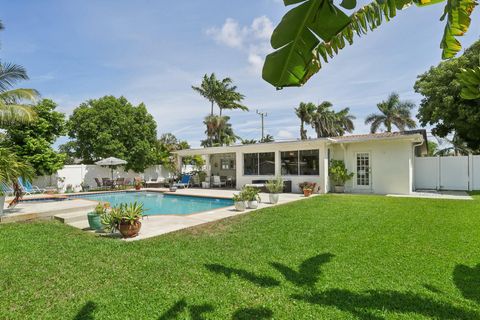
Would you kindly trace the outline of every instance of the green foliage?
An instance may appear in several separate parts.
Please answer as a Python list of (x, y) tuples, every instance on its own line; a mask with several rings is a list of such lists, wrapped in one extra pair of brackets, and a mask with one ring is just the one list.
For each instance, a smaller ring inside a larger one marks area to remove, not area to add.
[(416, 127), (416, 124), (411, 115), (411, 111), (415, 106), (415, 104), (409, 101), (401, 101), (398, 94), (394, 92), (390, 94), (387, 100), (377, 104), (377, 107), (380, 112), (379, 114), (371, 114), (365, 119), (365, 124), (371, 124), (370, 133), (376, 133), (382, 124), (385, 127), (387, 132), (391, 132), (394, 124), (400, 131), (404, 131), (407, 128), (412, 129)]
[(244, 186), (238, 195), (234, 195), (233, 200), (236, 201), (256, 201), (260, 202), (259, 189), (254, 187)]
[(126, 170), (133, 170), (137, 172), (142, 172), (148, 167), (155, 164), (159, 161), (156, 134), (156, 122), (148, 112), (144, 104), (134, 106), (123, 97), (118, 98), (111, 96), (106, 96), (99, 99), (90, 100), (77, 107), (68, 121), (69, 135), (74, 141), (75, 156), (83, 160), (83, 163), (90, 164), (102, 158), (116, 157), (127, 161)]
[(299, 188), (302, 190), (305, 190), (314, 191), (315, 187), (316, 187), (316, 183), (312, 182), (303, 182), (299, 184)]
[(259, 142), (255, 139), (241, 139), (241, 143), (244, 145), (253, 144), (255, 144)]
[[(461, 94), (460, 95), (463, 99), (467, 100), (471, 100), (480, 99), (480, 66), (469, 69), (463, 69), (465, 68), (460, 69), (460, 72), (457, 76), (459, 81), (462, 86)], [(479, 58), (480, 60), (480, 55)]]
[[(328, 62), (328, 57), (332, 58), (348, 44), (352, 44), (355, 34), (359, 37), (379, 27), (384, 21), (388, 21), (396, 16), (396, 11), (401, 10), (413, 4), (421, 6), (444, 2), (440, 0), (427, 1), (423, 0), (375, 0), (359, 9), (349, 17), (330, 1), (322, 0), (285, 0), (285, 5), (299, 4), (284, 15), (279, 25), (275, 29), (271, 38), (271, 44), (275, 51), (267, 56), (263, 69), (263, 79), (278, 88), (303, 85), (312, 76), (320, 70), (322, 66), (321, 61)], [(467, 31), (470, 24), (470, 16), (476, 4), (476, 0), (447, 0), (444, 14), (441, 19), (447, 19), (444, 35), (440, 45), (443, 50), (442, 56), (444, 59), (453, 57), (462, 48), (456, 37), (462, 35)], [(357, 6), (355, 0), (344, 0), (341, 4), (344, 8), (352, 9)]]
[(206, 131), (207, 139), (201, 141), (201, 146), (206, 147), (210, 147), (230, 145), (232, 144), (239, 138), (233, 131), (231, 123), (229, 123), (230, 117), (226, 116), (219, 116), (215, 115), (205, 117), (204, 122), (206, 127)]
[(274, 180), (271, 180), (267, 181), (266, 185), (266, 189), (270, 192), (268, 193), (279, 193), (283, 192), (283, 179), (281, 176), (277, 176)]
[(105, 229), (111, 231), (118, 230), (121, 223), (128, 223), (133, 225), (137, 221), (142, 217), (145, 210), (142, 203), (133, 202), (135, 203), (123, 203), (118, 206), (114, 207), (109, 210), (105, 210), (102, 215), (102, 224), (105, 225)]
[[(0, 183), (4, 183), (10, 186), (13, 186), (14, 191), (17, 198), (21, 197), (21, 192), (18, 187), (18, 178), (21, 178), (25, 181), (31, 181), (34, 176), (34, 171), (32, 167), (27, 163), (17, 156), (13, 151), (6, 148), (0, 148)], [(0, 190), (0, 195), (2, 195), (1, 188)]]
[(343, 186), (349, 180), (353, 178), (354, 174), (355, 173), (349, 173), (345, 166), (345, 165), (344, 161), (340, 160), (331, 160), (331, 162), (329, 168), (329, 176), (336, 186)]
[[(174, 134), (170, 133), (166, 133), (161, 135), (160, 139), (158, 141), (158, 148), (160, 163), (171, 172), (176, 172), (180, 171), (180, 168), (177, 168), (177, 156), (173, 152), (180, 150), (189, 149), (190, 147), (187, 141), (178, 140)], [(199, 159), (191, 157), (186, 157), (182, 159), (184, 164), (189, 164), (190, 161), (194, 163)]]
[(311, 116), (310, 123), (315, 130), (318, 138), (327, 137), (343, 136), (347, 132), (353, 132), (354, 128), (353, 120), (356, 118), (348, 112), (350, 112), (350, 108), (345, 108), (337, 112), (331, 109), (333, 106), (331, 102), (325, 101), (316, 106), (318, 107)]
[(415, 91), (423, 95), (419, 109), (418, 118), (423, 126), (429, 125), (434, 126), (432, 131), (435, 135), (443, 138), (454, 133), (472, 149), (476, 150), (480, 149), (480, 101), (479, 99), (473, 100), (462, 99), (461, 94), (463, 86), (459, 81), (458, 76), (461, 69), (469, 69), (479, 67), (480, 41), (477, 41), (460, 57), (443, 62), (418, 77), (414, 87)]
[(6, 138), (1, 144), (17, 153), (23, 160), (30, 163), (35, 170), (36, 175), (50, 175), (63, 167), (66, 158), (65, 154), (59, 153), (53, 150), (52, 146), (56, 139), (66, 133), (65, 124), (65, 117), (63, 113), (55, 111), (57, 106), (52, 100), (44, 99), (32, 107), (33, 112), (37, 115), (32, 122), (26, 123), (12, 123), (5, 126), (6, 132)]
[(428, 141), (428, 152), (427, 156), (431, 157), (436, 155), (436, 154), (438, 150), (438, 144), (432, 141)]
[(108, 206), (108, 204), (104, 203), (98, 203), (96, 207), (95, 208), (94, 212), (98, 215), (102, 216), (103, 215), (107, 212)]
[(311, 124), (317, 107), (314, 103), (307, 103), (301, 102), (298, 108), (295, 108), (295, 113), (300, 120), (301, 124), (300, 125), (300, 134), (301, 140), (305, 140), (308, 138), (307, 135), (307, 130), (304, 128), (305, 124)]
[(274, 142), (275, 140), (273, 136), (269, 134), (265, 135), (261, 140), (260, 138), (260, 143), (267, 143)]

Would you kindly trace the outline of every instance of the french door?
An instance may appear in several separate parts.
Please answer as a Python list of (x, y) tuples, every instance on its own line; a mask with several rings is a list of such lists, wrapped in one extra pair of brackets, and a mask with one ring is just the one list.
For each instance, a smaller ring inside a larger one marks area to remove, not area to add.
[(366, 152), (360, 152), (356, 153), (355, 162), (356, 160), (355, 167), (356, 171), (355, 180), (355, 185), (357, 189), (371, 189), (371, 184), (372, 180), (371, 173), (371, 164), (370, 153)]

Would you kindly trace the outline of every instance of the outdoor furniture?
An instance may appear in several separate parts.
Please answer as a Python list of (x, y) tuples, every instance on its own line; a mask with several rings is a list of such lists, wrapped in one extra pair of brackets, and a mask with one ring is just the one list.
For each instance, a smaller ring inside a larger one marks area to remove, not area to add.
[(46, 189), (42, 189), (37, 186), (33, 186), (29, 181), (23, 181), (23, 179), (19, 177), (18, 182), (23, 192), (27, 195), (29, 195), (37, 193), (44, 193)]
[(190, 185), (191, 176), (189, 175), (183, 175), (181, 181), (177, 183), (173, 184), (173, 187), (177, 187), (188, 188)]
[(165, 178), (161, 177), (157, 178), (152, 178), (148, 181), (145, 182), (146, 187), (160, 187), (165, 185)]
[(113, 187), (113, 180), (112, 180), (109, 178), (102, 178), (102, 181), (103, 187)]
[(114, 186), (117, 187), (121, 187), (125, 186), (125, 178), (117, 178), (114, 183)]
[(214, 187), (218, 186), (219, 188), (223, 186), (226, 186), (226, 182), (221, 180), (220, 176), (213, 176), (213, 182), (211, 183), (212, 187)]
[(102, 184), (98, 178), (94, 178), (94, 179), (96, 183), (98, 188), (102, 188), (104, 186)]

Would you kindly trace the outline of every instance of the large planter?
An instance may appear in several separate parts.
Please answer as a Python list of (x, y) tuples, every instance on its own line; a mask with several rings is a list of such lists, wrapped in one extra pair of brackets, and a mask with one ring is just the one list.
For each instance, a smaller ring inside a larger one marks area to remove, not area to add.
[(89, 225), (90, 229), (101, 231), (99, 230), (103, 230), (104, 227), (102, 223), (101, 222), (101, 216), (94, 212), (89, 212), (87, 215)]
[(271, 204), (275, 204), (278, 203), (279, 199), (279, 194), (277, 193), (270, 193), (269, 196), (269, 201)]
[(4, 214), (3, 213), (3, 210), (6, 197), (2, 195), (0, 195), (0, 215)]
[(345, 192), (345, 188), (342, 184), (342, 186), (334, 186), (334, 192), (337, 193), (343, 193)]
[(131, 238), (137, 236), (141, 228), (141, 223), (138, 219), (132, 224), (127, 221), (122, 221), (119, 225), (119, 231), (125, 239), (126, 238)]
[(312, 194), (313, 190), (309, 189), (304, 189), (303, 192), (305, 197), (308, 197)]
[(254, 209), (258, 208), (258, 201), (256, 200), (252, 200), (254, 201), (248, 201), (248, 206), (250, 209)]
[(135, 190), (137, 190), (137, 191), (141, 189), (141, 185), (135, 185)]
[(247, 207), (247, 202), (245, 201), (237, 201), (233, 204), (235, 205), (235, 209), (238, 211), (245, 211)]

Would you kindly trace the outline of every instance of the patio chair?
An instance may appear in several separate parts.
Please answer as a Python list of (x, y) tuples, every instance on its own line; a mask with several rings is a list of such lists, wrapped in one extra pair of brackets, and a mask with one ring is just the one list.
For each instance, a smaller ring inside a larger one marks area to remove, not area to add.
[(12, 195), (14, 194), (14, 190), (10, 186), (3, 182), (0, 184), (0, 188), (1, 192), (2, 193), (7, 196)]
[(99, 179), (100, 178), (94, 178), (95, 181), (98, 188), (103, 188), (103, 186)]
[(190, 185), (191, 176), (189, 175), (183, 175), (181, 181), (177, 183), (173, 184), (173, 187), (177, 187), (188, 188)]
[(37, 186), (32, 185), (29, 181), (23, 181), (23, 179), (19, 177), (18, 182), (20, 186), (20, 187), (25, 194), (28, 195), (39, 193), (44, 193), (46, 189), (42, 189)]
[(117, 178), (114, 183), (114, 186), (117, 187), (123, 187), (125, 184), (125, 178)]
[(219, 188), (222, 187), (226, 186), (226, 182), (221, 180), (220, 176), (213, 176), (213, 182), (211, 182), (212, 187), (214, 187), (218, 186)]
[(156, 184), (157, 186), (157, 178), (150, 178), (149, 180), (145, 182), (146, 187), (152, 186), (153, 188)]

